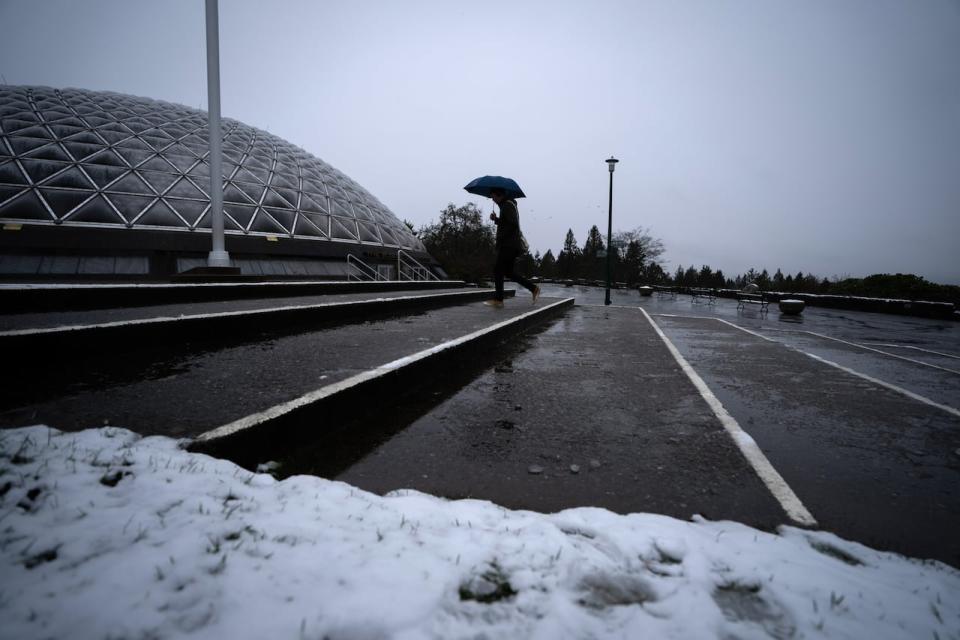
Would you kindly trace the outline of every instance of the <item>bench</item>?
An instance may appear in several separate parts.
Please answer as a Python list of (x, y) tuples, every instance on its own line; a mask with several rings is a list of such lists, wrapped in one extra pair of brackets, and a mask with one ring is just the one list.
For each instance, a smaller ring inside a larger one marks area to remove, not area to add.
[(669, 296), (675, 299), (677, 294), (677, 287), (657, 285), (654, 285), (653, 288), (657, 293), (658, 297), (662, 297)]
[(689, 289), (689, 292), (692, 297), (692, 302), (697, 303), (704, 302), (708, 304), (714, 304), (716, 294), (713, 289), (693, 288), (695, 289)]
[(768, 301), (766, 294), (741, 293), (737, 293), (738, 304), (737, 309), (745, 309), (749, 305), (759, 305), (761, 313), (768, 311)]

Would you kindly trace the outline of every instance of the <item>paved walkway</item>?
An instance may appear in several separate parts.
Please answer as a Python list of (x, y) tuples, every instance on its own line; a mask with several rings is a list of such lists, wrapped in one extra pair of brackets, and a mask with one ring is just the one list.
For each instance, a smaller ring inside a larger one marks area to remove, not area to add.
[(339, 479), (376, 492), (413, 488), (450, 498), (486, 498), (508, 507), (550, 512), (576, 506), (598, 506), (621, 512), (647, 511), (687, 518), (697, 513), (713, 519), (734, 519), (769, 529), (786, 521), (784, 513), (639, 310), (577, 306), (544, 331), (526, 337), (515, 348), (503, 353), (489, 370), (438, 397), (397, 409), (377, 433), (359, 432), (302, 451), (286, 462), (285, 473), (307, 471)]

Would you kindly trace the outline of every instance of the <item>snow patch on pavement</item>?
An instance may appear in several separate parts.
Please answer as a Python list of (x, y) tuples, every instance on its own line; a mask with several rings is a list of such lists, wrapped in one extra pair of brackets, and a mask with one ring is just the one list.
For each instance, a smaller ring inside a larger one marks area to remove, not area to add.
[(550, 514), (508, 510), (486, 501), (448, 501), (411, 490), (380, 497), (340, 482), (302, 475), (278, 481), (267, 473), (251, 473), (230, 462), (184, 451), (177, 440), (141, 436), (115, 427), (67, 433), (36, 425), (0, 433), (0, 638), (405, 638), (531, 637), (786, 638), (960, 638), (960, 572), (938, 562), (923, 562), (873, 550), (826, 533), (783, 526), (775, 535), (732, 522), (684, 521), (652, 514), (618, 515), (602, 509), (581, 508)]

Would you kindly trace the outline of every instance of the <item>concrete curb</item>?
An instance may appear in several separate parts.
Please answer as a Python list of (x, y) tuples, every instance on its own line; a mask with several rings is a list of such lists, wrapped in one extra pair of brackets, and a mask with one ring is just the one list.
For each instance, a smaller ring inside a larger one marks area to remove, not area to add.
[(0, 286), (0, 309), (7, 314), (15, 313), (97, 309), (242, 299), (409, 290), (425, 290), (463, 287), (463, 281), (291, 281), (285, 282), (270, 282), (103, 284), (45, 285), (41, 284), (7, 285)]
[[(343, 302), (316, 304), (174, 317), (170, 316), (97, 324), (0, 332), (0, 350), (9, 357), (29, 357), (41, 351), (59, 358), (97, 352), (106, 348), (116, 351), (147, 340), (156, 343), (208, 336), (261, 331), (266, 327), (295, 326), (335, 322), (452, 305), (488, 299), (493, 294), (493, 289), (471, 289), (462, 291), (433, 294), (421, 294)], [(508, 290), (504, 294), (511, 297), (516, 291)]]
[(362, 412), (364, 406), (385, 405), (411, 393), (437, 379), (449, 375), (450, 369), (464, 366), (471, 361), (471, 356), (490, 351), (495, 345), (559, 314), (573, 306), (574, 298), (566, 298), (426, 350), (404, 357), (303, 395), (293, 400), (211, 430), (195, 438), (189, 446), (190, 450), (227, 458), (251, 468), (299, 442), (317, 437)]

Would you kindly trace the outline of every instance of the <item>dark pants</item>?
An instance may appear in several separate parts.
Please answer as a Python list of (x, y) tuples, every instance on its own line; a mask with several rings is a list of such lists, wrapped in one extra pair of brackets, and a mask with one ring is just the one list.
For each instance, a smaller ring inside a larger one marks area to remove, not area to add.
[(504, 298), (504, 278), (508, 277), (532, 292), (536, 289), (536, 285), (529, 280), (515, 273), (514, 268), (515, 261), (519, 255), (519, 251), (508, 248), (503, 248), (498, 250), (497, 259), (495, 264), (494, 275), (496, 292), (495, 293), (495, 299), (502, 301)]

